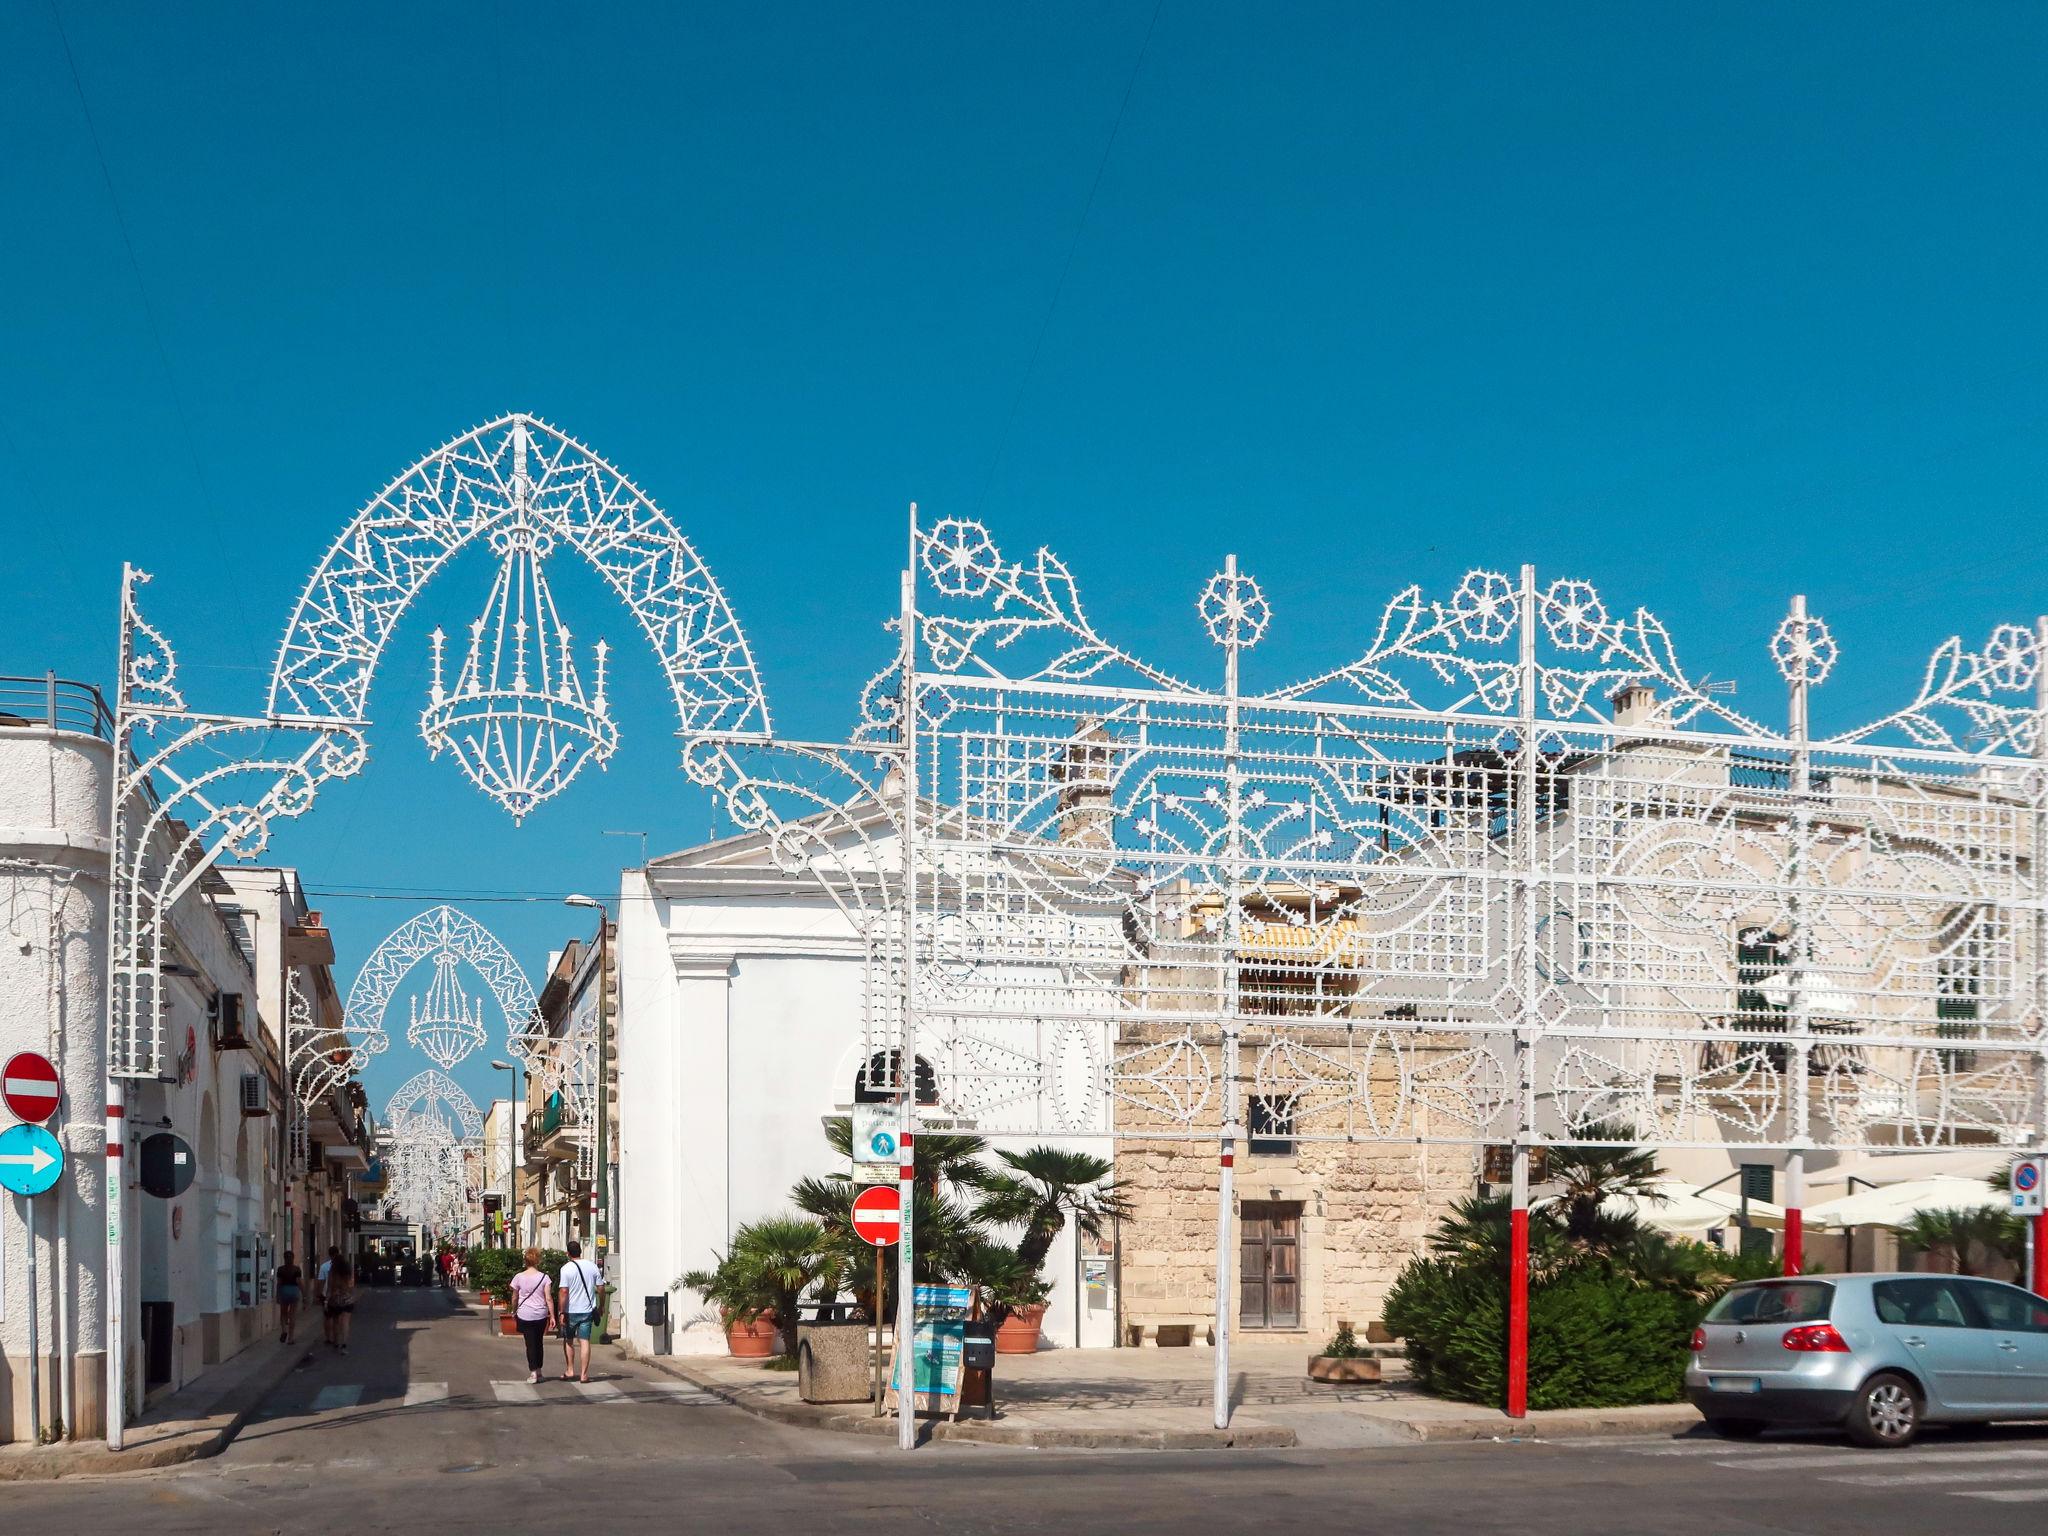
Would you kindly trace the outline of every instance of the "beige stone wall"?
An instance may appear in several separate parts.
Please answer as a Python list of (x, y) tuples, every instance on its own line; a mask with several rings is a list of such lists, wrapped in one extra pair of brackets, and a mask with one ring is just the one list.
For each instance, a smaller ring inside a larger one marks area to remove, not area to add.
[[(1301, 1204), (1300, 1262), (1302, 1333), (1323, 1338), (1344, 1318), (1361, 1328), (1379, 1317), (1387, 1289), (1453, 1201), (1473, 1191), (1475, 1153), (1466, 1148), (1362, 1143), (1298, 1143), (1293, 1155), (1239, 1156), (1236, 1172), (1236, 1201), (1289, 1201)], [(1218, 1168), (1215, 1143), (1126, 1142), (1117, 1149), (1117, 1178), (1131, 1199), (1132, 1213), (1122, 1224), (1123, 1313), (1126, 1324), (1142, 1327), (1149, 1341), (1158, 1322), (1195, 1321), (1197, 1339), (1204, 1338), (1212, 1308)], [(1234, 1212), (1230, 1252), (1237, 1263), (1239, 1224)], [(1238, 1296), (1232, 1287), (1232, 1326), (1237, 1327)]]

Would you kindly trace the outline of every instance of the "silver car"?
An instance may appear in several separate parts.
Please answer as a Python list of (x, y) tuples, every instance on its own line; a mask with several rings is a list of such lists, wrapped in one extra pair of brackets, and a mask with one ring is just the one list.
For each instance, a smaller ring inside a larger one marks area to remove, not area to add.
[(1746, 1439), (1771, 1426), (1838, 1426), (1865, 1446), (1900, 1447), (1911, 1443), (1923, 1424), (2048, 1418), (2048, 1302), (2010, 1284), (1968, 1277), (1924, 1274), (1858, 1274), (1748, 1282), (1734, 1286), (1714, 1304), (1694, 1336), (1685, 1382), (1688, 1397), (1718, 1434)]

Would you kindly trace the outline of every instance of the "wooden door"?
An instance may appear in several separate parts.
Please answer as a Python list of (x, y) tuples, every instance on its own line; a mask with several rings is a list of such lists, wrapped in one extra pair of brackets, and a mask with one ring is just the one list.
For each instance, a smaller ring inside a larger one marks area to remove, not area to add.
[(1239, 1327), (1250, 1330), (1299, 1328), (1300, 1324), (1299, 1249), (1300, 1204), (1278, 1202), (1244, 1202), (1241, 1211)]

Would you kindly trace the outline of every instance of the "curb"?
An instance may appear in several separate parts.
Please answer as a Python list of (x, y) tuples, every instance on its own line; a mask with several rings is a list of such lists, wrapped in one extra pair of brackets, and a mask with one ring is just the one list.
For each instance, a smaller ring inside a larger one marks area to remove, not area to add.
[[(282, 1354), (266, 1369), (252, 1374), (233, 1390), (239, 1406), (185, 1422), (191, 1428), (164, 1436), (163, 1443), (139, 1445), (116, 1452), (101, 1443), (85, 1442), (44, 1446), (16, 1453), (0, 1452), (0, 1483), (153, 1470), (217, 1456), (232, 1442), (259, 1405), (315, 1352), (310, 1343), (298, 1351)], [(166, 1426), (130, 1426), (144, 1431)]]
[(1688, 1405), (1654, 1405), (1644, 1408), (1604, 1410), (1565, 1409), (1534, 1412), (1520, 1421), (1501, 1416), (1468, 1418), (1416, 1418), (1367, 1412), (1359, 1416), (1415, 1443), (1446, 1443), (1492, 1441), (1536, 1441), (1621, 1437), (1669, 1437), (1700, 1425), (1699, 1412)]
[[(1294, 1430), (1271, 1424), (1248, 1424), (1232, 1429), (1154, 1430), (1079, 1429), (1052, 1425), (1007, 1424), (973, 1419), (967, 1421), (925, 1420), (920, 1438), (966, 1444), (1048, 1449), (1204, 1450), (1232, 1448), (1286, 1448), (1298, 1444)], [(818, 1404), (761, 1402), (725, 1382), (675, 1364), (673, 1356), (648, 1356), (621, 1340), (615, 1345), (623, 1355), (659, 1372), (684, 1381), (759, 1419), (808, 1428), (894, 1439), (896, 1432), (895, 1418)]]

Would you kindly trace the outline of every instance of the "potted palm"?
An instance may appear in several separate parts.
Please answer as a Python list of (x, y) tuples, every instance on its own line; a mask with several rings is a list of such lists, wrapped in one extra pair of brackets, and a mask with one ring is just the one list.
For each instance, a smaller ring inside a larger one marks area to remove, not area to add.
[(773, 1314), (758, 1277), (747, 1262), (735, 1251), (720, 1258), (714, 1269), (690, 1271), (681, 1277), (681, 1283), (698, 1292), (707, 1304), (717, 1309), (727, 1338), (729, 1351), (735, 1358), (764, 1359), (773, 1354), (776, 1334)]
[(1113, 1219), (1127, 1212), (1127, 1203), (1111, 1178), (1113, 1164), (1093, 1154), (1040, 1145), (1019, 1152), (998, 1151), (1000, 1166), (981, 1177), (975, 1215), (991, 1224), (1023, 1228), (1015, 1250), (1016, 1261), (1031, 1283), (1014, 1285), (994, 1295), (993, 1319), (998, 1323), (997, 1348), (1002, 1354), (1035, 1352), (1050, 1289), (1037, 1278), (1052, 1244), (1071, 1216), (1079, 1232), (1100, 1238)]

